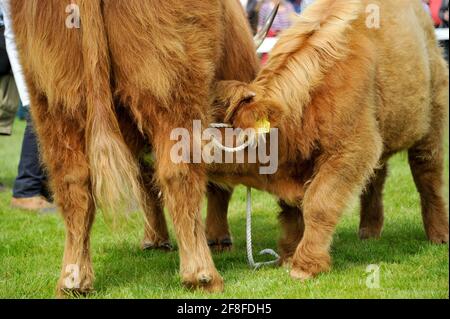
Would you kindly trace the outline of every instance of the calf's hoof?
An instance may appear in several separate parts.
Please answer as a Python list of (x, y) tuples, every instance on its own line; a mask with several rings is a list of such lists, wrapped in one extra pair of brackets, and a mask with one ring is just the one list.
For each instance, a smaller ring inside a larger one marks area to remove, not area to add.
[(212, 251), (217, 252), (222, 252), (231, 251), (233, 246), (233, 243), (231, 238), (229, 237), (224, 237), (226, 238), (215, 240), (208, 240), (208, 245)]
[(361, 227), (359, 231), (359, 237), (361, 240), (376, 239), (380, 239), (381, 237), (382, 229), (377, 227)]
[(449, 241), (449, 237), (448, 228), (447, 230), (431, 232), (427, 235), (428, 239), (434, 244), (447, 244)]
[(182, 275), (182, 282), (185, 287), (189, 289), (197, 289), (205, 291), (211, 293), (215, 293), (222, 292), (224, 287), (224, 283), (222, 277), (215, 271), (207, 272), (209, 271), (200, 271), (196, 273), (187, 273)]
[[(80, 272), (68, 272), (61, 277), (58, 282), (56, 289), (56, 297), (61, 299), (68, 298), (82, 298), (88, 296), (94, 292), (94, 276), (92, 270), (89, 266), (80, 266)], [(65, 270), (70, 270), (67, 266)], [(77, 267), (75, 270), (79, 268)]]
[(158, 242), (144, 241), (142, 244), (142, 250), (146, 251), (149, 250), (157, 250), (167, 252), (173, 251), (174, 249), (173, 245), (168, 241), (162, 242)]
[(56, 292), (56, 296), (58, 299), (75, 298), (82, 298), (86, 297), (94, 292), (94, 287), (93, 289), (92, 281), (83, 281), (79, 287), (69, 288), (64, 284), (60, 282), (57, 287)]
[(290, 275), (294, 280), (298, 280), (303, 282), (311, 279), (315, 276), (312, 274), (299, 269), (295, 269), (293, 268), (290, 273)]
[(290, 274), (292, 278), (297, 280), (304, 281), (311, 279), (322, 273), (330, 271), (331, 265), (331, 257), (327, 254), (320, 254), (313, 257), (311, 255), (308, 259), (305, 255), (303, 258), (294, 257)]
[(278, 264), (279, 266), (287, 269), (291, 269), (292, 267), (292, 256), (288, 256), (290, 257), (282, 257), (279, 262)]
[(87, 297), (95, 292), (93, 288), (79, 289), (74, 289), (62, 288), (57, 290), (57, 297), (58, 299), (83, 298)]

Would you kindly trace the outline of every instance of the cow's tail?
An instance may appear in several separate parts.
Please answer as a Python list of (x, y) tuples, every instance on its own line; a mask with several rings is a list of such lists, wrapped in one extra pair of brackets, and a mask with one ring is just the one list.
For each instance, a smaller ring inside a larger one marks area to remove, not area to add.
[(101, 0), (79, 0), (81, 19), (82, 45), (85, 75), (87, 112), (86, 135), (86, 146), (88, 154), (91, 173), (91, 180), (93, 193), (96, 204), (108, 217), (113, 217), (112, 212), (123, 211), (129, 207), (130, 203), (138, 203), (141, 207), (144, 203), (139, 178), (139, 167), (136, 160), (127, 146), (120, 131), (118, 120), (115, 113), (110, 78), (110, 60), (107, 36), (104, 25)]

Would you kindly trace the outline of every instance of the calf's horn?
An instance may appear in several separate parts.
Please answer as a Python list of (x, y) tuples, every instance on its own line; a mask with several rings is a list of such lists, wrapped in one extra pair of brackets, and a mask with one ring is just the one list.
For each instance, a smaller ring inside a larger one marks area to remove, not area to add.
[(267, 20), (264, 26), (258, 33), (254, 38), (254, 41), (257, 49), (262, 45), (264, 41), (268, 34), (268, 33), (272, 26), (275, 18), (278, 12), (279, 6), (280, 6), (280, 2), (278, 2), (278, 3), (274, 8)]

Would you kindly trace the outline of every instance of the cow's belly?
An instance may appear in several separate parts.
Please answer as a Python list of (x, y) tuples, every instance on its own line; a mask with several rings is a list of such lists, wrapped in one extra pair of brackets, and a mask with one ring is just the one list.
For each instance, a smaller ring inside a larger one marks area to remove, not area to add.
[[(393, 83), (385, 85), (382, 94), (383, 102), (380, 107), (378, 116), (380, 125), (381, 132), (386, 150), (386, 152), (394, 152), (409, 148), (426, 135), (430, 127), (431, 107), (430, 94), (428, 88), (429, 79), (425, 79), (424, 72), (416, 72), (409, 78), (406, 76), (398, 80), (400, 85)], [(418, 79), (423, 78), (417, 82), (426, 84), (424, 88), (414, 82), (414, 78)]]
[(259, 164), (212, 164), (208, 165), (208, 173), (210, 181), (218, 185), (225, 187), (233, 187), (242, 185), (263, 191), (271, 194), (294, 206), (298, 205), (304, 196), (307, 187), (308, 181), (312, 178), (313, 168), (310, 163), (302, 164), (294, 162), (290, 163), (285, 163), (279, 166), (277, 172), (271, 175), (261, 175), (259, 169)]

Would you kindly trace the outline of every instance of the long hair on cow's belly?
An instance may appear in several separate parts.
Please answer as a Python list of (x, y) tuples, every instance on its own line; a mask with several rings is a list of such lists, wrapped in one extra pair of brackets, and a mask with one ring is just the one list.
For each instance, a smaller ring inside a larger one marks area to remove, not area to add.
[(86, 97), (87, 107), (86, 143), (91, 171), (91, 179), (93, 192), (97, 206), (108, 216), (114, 216), (110, 213), (117, 211), (125, 211), (126, 206), (133, 200), (141, 205), (145, 205), (139, 177), (139, 170), (136, 160), (125, 143), (120, 131), (118, 121), (115, 114), (112, 93), (110, 87), (110, 64), (108, 44), (102, 16), (101, 1), (84, 0), (79, 1), (80, 9), (83, 13), (82, 28), (82, 41), (85, 78), (87, 91)]

